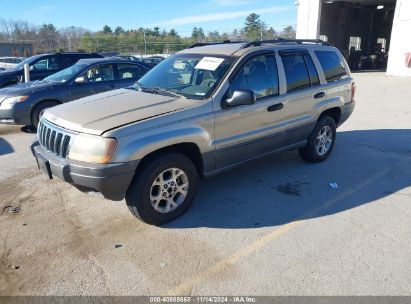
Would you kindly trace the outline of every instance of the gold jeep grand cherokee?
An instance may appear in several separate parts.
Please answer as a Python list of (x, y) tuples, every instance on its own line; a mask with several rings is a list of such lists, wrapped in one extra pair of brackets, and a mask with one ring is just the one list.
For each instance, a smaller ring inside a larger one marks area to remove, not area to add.
[(112, 200), (125, 200), (131, 212), (140, 219), (148, 223), (158, 225), (180, 216), (189, 206), (194, 198), (199, 178), (209, 176), (256, 158), (283, 151), (298, 149), (302, 158), (309, 162), (321, 162), (331, 154), (336, 138), (336, 128), (344, 122), (353, 111), (355, 86), (346, 62), (338, 50), (319, 40), (278, 40), (243, 42), (228, 42), (194, 45), (166, 59), (150, 71), (131, 87), (107, 92), (84, 98), (46, 110), (40, 120), (37, 137), (31, 148), (39, 166), (49, 178), (58, 177), (86, 192), (95, 191)]

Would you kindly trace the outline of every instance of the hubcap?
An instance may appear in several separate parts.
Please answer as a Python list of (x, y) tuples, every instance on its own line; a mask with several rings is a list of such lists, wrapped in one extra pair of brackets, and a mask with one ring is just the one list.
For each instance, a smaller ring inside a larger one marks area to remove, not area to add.
[(316, 152), (321, 156), (325, 155), (328, 151), (332, 143), (333, 139), (333, 133), (332, 129), (328, 126), (324, 126), (319, 132), (315, 142)]
[(184, 201), (187, 195), (189, 187), (189, 183), (188, 178), (186, 174), (183, 170), (176, 168), (170, 168), (160, 173), (154, 181), (151, 187), (150, 192), (150, 200), (153, 207), (156, 211), (163, 213), (168, 213), (173, 211), (181, 205)]

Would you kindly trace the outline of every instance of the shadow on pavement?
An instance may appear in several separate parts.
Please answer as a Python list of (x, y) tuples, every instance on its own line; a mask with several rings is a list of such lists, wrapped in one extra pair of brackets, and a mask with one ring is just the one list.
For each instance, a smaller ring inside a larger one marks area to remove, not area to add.
[(31, 126), (22, 126), (20, 130), (25, 133), (34, 134), (38, 131), (37, 130), (35, 127)]
[[(407, 129), (388, 129), (384, 130), (362, 130), (338, 132), (336, 145), (332, 154), (325, 162), (317, 164), (308, 164), (299, 159), (298, 152), (295, 151), (249, 163), (249, 164), (204, 181), (200, 183), (199, 192), (193, 204), (183, 216), (162, 227), (169, 228), (187, 228), (204, 227), (234, 229), (264, 227), (281, 225), (297, 219), (310, 219), (339, 213), (377, 200), (411, 186), (411, 131)], [(338, 189), (333, 189), (328, 185), (332, 182), (338, 183)]]
[(14, 152), (14, 150), (10, 143), (6, 140), (2, 138), (0, 138), (0, 156), (2, 155), (9, 154)]

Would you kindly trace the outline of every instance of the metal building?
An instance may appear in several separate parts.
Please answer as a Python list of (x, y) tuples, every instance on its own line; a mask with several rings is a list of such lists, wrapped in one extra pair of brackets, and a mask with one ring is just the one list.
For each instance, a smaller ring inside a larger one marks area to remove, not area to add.
[(0, 43), (0, 57), (7, 57), (11, 56), (16, 57), (28, 57), (33, 55), (33, 45), (29, 43)]
[(387, 75), (411, 76), (411, 0), (299, 0), (294, 3), (298, 6), (297, 29), (297, 38), (308, 39), (322, 39), (339, 48), (344, 54), (352, 69), (381, 70), (386, 70)]

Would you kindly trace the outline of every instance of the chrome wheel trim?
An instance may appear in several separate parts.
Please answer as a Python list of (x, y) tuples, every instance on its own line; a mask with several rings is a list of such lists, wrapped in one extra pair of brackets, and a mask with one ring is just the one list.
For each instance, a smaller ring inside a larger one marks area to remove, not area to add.
[(317, 154), (321, 156), (325, 155), (327, 153), (331, 146), (333, 141), (333, 133), (332, 129), (328, 126), (323, 126), (320, 130), (315, 141), (315, 146)]
[(178, 168), (169, 168), (160, 173), (156, 178), (153, 183), (150, 189), (150, 200), (151, 204), (156, 211), (162, 213), (169, 213), (177, 209), (185, 200), (187, 196), (189, 187), (189, 183), (187, 174), (182, 170)]

